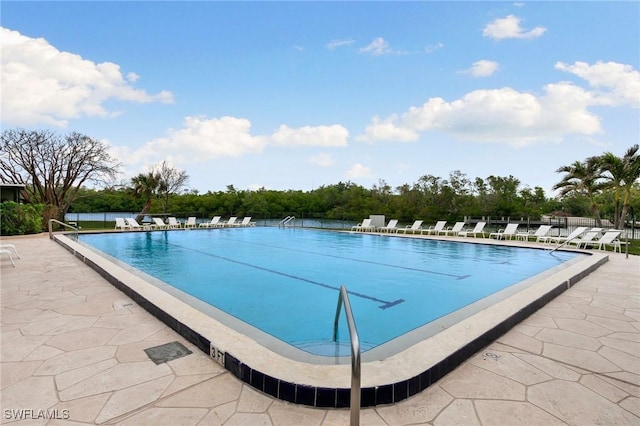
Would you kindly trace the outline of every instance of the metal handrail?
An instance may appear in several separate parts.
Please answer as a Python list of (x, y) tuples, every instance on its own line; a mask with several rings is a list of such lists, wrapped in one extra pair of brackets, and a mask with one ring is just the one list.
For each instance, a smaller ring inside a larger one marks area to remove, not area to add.
[(49, 236), (50, 239), (53, 239), (53, 232), (52, 225), (54, 222), (68, 228), (71, 228), (73, 231), (74, 238), (77, 242), (78, 238), (78, 228), (72, 226), (68, 224), (55, 219), (50, 219), (48, 224)]
[(334, 323), (333, 341), (336, 342), (338, 333), (338, 323), (342, 304), (344, 303), (351, 343), (351, 386), (350, 405), (351, 409), (350, 422), (350, 426), (358, 426), (359, 422), (361, 395), (361, 352), (358, 334), (347, 292), (346, 285), (341, 285), (340, 290)]
[(571, 241), (572, 241), (577, 238), (582, 236), (583, 234), (587, 232), (587, 230), (584, 231), (578, 235), (577, 235), (570, 239), (565, 240), (565, 241), (558, 245), (549, 252), (550, 254), (557, 250), (566, 245)]
[(294, 220), (295, 220), (295, 216), (287, 216), (279, 222), (278, 226), (285, 226), (290, 222)]

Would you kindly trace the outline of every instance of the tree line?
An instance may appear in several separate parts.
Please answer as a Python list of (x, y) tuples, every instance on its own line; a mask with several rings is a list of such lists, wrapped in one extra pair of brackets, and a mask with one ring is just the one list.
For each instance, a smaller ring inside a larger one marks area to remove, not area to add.
[[(578, 188), (571, 190), (564, 186), (565, 194), (558, 198), (547, 197), (542, 188), (523, 186), (519, 180), (512, 176), (492, 176), (471, 180), (461, 171), (452, 171), (447, 179), (431, 175), (422, 176), (417, 182), (392, 188), (383, 179), (369, 189), (352, 182), (340, 182), (308, 191), (294, 190), (280, 191), (264, 189), (252, 190), (239, 190), (229, 184), (224, 191), (200, 193), (187, 190), (169, 195), (167, 204), (160, 203), (158, 199), (152, 198), (148, 213), (171, 213), (196, 214), (202, 217), (217, 215), (257, 215), (261, 217), (280, 218), (290, 214), (341, 220), (359, 220), (372, 214), (384, 214), (408, 223), (418, 218), (430, 221), (443, 219), (454, 220), (466, 217), (526, 217), (537, 219), (544, 214), (559, 216), (579, 216), (592, 217), (592, 201), (599, 206), (599, 218), (609, 218), (613, 223), (616, 210), (615, 191), (603, 190), (597, 194), (588, 194)], [(144, 200), (136, 197), (132, 191), (125, 189), (112, 191), (84, 190), (82, 198), (72, 205), (73, 212), (135, 211), (144, 211)], [(627, 209), (640, 212), (640, 188), (637, 183), (630, 190)]]
[[(275, 218), (290, 214), (332, 219), (359, 220), (372, 214), (383, 214), (409, 223), (417, 218), (429, 221), (461, 219), (465, 217), (522, 217), (539, 218), (542, 214), (610, 218), (618, 228), (628, 213), (640, 212), (640, 159), (637, 145), (631, 146), (621, 158), (609, 152), (561, 167), (557, 171), (561, 175), (555, 188), (561, 192), (559, 197), (548, 197), (541, 187), (524, 185), (514, 176), (494, 176), (470, 178), (460, 170), (451, 171), (447, 178), (426, 174), (416, 181), (393, 188), (381, 179), (369, 189), (349, 181), (323, 186), (310, 191), (293, 190), (279, 191), (262, 188), (257, 190), (239, 190), (229, 184), (224, 191), (200, 193), (187, 188), (189, 175), (164, 161), (127, 181), (114, 184), (115, 177), (119, 174), (120, 162), (109, 155), (106, 143), (74, 131), (64, 136), (48, 130), (32, 131), (14, 129), (3, 131), (0, 137), (0, 179), (4, 182), (26, 185), (23, 197), (26, 202), (43, 206), (45, 224), (49, 217), (63, 218), (66, 212), (105, 212), (182, 213), (197, 214), (203, 217), (219, 214), (256, 215)], [(102, 189), (88, 189), (89, 182)]]
[[(525, 216), (536, 217), (559, 206), (558, 202), (546, 197), (542, 188), (522, 188), (519, 180), (512, 176), (504, 177), (490, 176), (486, 179), (476, 178), (473, 182), (461, 171), (455, 171), (446, 179), (427, 174), (414, 183), (392, 188), (383, 179), (369, 189), (352, 182), (339, 182), (309, 191), (293, 190), (279, 191), (262, 188), (257, 190), (239, 190), (229, 184), (224, 191), (209, 192), (186, 191), (170, 194), (166, 203), (161, 203), (158, 196), (149, 196), (149, 192), (142, 198), (136, 197), (136, 192), (126, 188), (108, 191), (84, 189), (72, 207), (73, 212), (129, 211), (157, 213), (180, 212), (205, 216), (218, 214), (225, 215), (233, 214), (238, 215), (259, 214), (263, 217), (279, 217), (290, 214), (346, 220), (359, 220), (375, 212), (407, 222), (416, 219), (461, 218), (465, 216)], [(140, 182), (137, 176), (133, 181)]]

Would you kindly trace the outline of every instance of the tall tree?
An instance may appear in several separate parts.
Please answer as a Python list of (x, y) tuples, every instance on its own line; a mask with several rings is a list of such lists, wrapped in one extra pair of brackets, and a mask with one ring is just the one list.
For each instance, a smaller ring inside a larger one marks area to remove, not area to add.
[(573, 194), (578, 194), (586, 196), (589, 200), (591, 212), (595, 219), (598, 227), (602, 224), (598, 205), (594, 197), (600, 192), (603, 187), (601, 182), (602, 174), (600, 168), (600, 161), (599, 157), (589, 157), (584, 162), (576, 161), (570, 165), (561, 167), (556, 170), (557, 173), (566, 173), (561, 181), (553, 186), (553, 190), (559, 190), (562, 197)]
[(45, 216), (45, 221), (52, 217), (62, 219), (82, 186), (87, 183), (106, 185), (112, 181), (119, 172), (120, 163), (109, 155), (107, 145), (103, 142), (77, 132), (73, 132), (63, 135), (47, 130), (28, 131), (23, 129), (4, 130), (0, 138), (0, 177), (5, 182), (26, 185), (26, 202), (42, 203), (52, 207)]
[(153, 170), (146, 173), (139, 174), (131, 179), (133, 187), (133, 192), (135, 196), (143, 198), (145, 202), (142, 209), (137, 218), (137, 220), (141, 220), (143, 216), (150, 211), (153, 198), (158, 196), (158, 189), (160, 185), (160, 174)]
[(609, 151), (599, 158), (599, 163), (604, 177), (607, 181), (607, 185), (613, 189), (614, 193), (614, 227), (621, 230), (624, 225), (624, 220), (627, 214), (633, 186), (640, 178), (640, 157), (638, 154), (640, 147), (636, 144), (628, 149), (625, 153), (623, 157), (618, 157)]
[(379, 211), (383, 211), (389, 208), (391, 200), (393, 196), (393, 192), (391, 187), (384, 179), (379, 179), (378, 185), (374, 184), (371, 189), (370, 193), (373, 199), (372, 206)]
[(178, 192), (187, 185), (189, 177), (185, 171), (177, 169), (177, 168), (171, 165), (167, 161), (163, 161), (160, 165), (156, 166), (155, 169), (159, 176), (158, 195), (161, 201), (164, 214), (168, 211), (169, 196)]
[(170, 165), (167, 161), (152, 166), (148, 172), (139, 174), (132, 179), (133, 193), (137, 196), (142, 198), (146, 201), (138, 217), (143, 216), (150, 211), (153, 198), (159, 199), (161, 204), (163, 213), (168, 212), (168, 206), (169, 196), (176, 193), (185, 186), (188, 180), (188, 176), (185, 172)]
[(520, 180), (511, 175), (504, 177), (491, 175), (486, 180), (488, 183), (490, 191), (489, 193), (489, 197), (494, 203), (492, 207), (490, 207), (489, 212), (493, 211), (496, 215), (510, 216), (519, 212), (520, 206), (520, 201), (518, 197), (518, 189), (520, 185)]

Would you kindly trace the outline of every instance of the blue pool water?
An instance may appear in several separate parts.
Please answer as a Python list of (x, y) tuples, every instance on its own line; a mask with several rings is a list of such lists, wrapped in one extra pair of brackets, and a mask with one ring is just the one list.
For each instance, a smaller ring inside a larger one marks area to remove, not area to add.
[(375, 348), (501, 291), (513, 285), (583, 255), (570, 252), (556, 252), (551, 255), (545, 250), (351, 233), (309, 230), (251, 227), (253, 228), (115, 233), (81, 235), (80, 240), (266, 333), (287, 344), (315, 355), (347, 355), (349, 337), (345, 321), (341, 320), (339, 345), (331, 343), (339, 288), (343, 283), (348, 289), (363, 351)]

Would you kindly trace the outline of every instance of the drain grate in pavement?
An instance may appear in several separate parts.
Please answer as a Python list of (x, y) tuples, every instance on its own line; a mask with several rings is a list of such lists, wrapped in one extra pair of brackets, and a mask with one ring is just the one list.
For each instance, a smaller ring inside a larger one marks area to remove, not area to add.
[(144, 350), (149, 357), (156, 365), (183, 357), (192, 353), (192, 352), (179, 342), (177, 341), (145, 349)]

